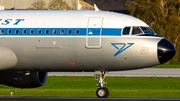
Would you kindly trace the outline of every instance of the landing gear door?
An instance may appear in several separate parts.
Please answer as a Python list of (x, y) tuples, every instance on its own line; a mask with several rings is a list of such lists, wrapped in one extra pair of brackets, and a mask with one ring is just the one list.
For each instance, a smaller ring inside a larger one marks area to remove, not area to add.
[(101, 17), (97, 17), (99, 18), (89, 18), (87, 29), (86, 36), (86, 48), (91, 48), (89, 49), (95, 48), (100, 49), (102, 47), (101, 44), (101, 36), (102, 30), (103, 18)]

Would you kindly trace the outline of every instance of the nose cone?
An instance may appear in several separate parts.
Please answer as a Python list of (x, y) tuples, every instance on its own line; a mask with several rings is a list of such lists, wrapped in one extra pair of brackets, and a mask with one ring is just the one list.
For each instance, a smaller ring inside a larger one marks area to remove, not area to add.
[(174, 57), (176, 50), (174, 46), (171, 42), (166, 39), (162, 39), (158, 44), (158, 58), (160, 63), (162, 64), (168, 61)]

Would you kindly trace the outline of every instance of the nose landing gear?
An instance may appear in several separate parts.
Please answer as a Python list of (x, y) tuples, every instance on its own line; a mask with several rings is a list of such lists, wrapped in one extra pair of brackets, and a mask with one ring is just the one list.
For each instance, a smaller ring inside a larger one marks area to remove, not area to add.
[(96, 92), (97, 97), (101, 98), (105, 98), (109, 96), (109, 90), (106, 88), (102, 86), (105, 84), (107, 84), (107, 82), (104, 82), (104, 80), (106, 76), (106, 74), (109, 72), (103, 71), (96, 71), (94, 72), (95, 78), (96, 81), (97, 79), (98, 83), (99, 84), (95, 84), (99, 87), (98, 88)]

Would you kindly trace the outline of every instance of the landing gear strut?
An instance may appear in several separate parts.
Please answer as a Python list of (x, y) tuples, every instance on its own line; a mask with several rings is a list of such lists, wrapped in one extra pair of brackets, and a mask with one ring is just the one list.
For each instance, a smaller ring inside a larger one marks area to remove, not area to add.
[(95, 80), (99, 81), (98, 82), (98, 84), (95, 84), (99, 87), (98, 88), (96, 92), (97, 97), (101, 98), (105, 98), (109, 96), (109, 90), (106, 88), (102, 86), (105, 84), (107, 84), (107, 82), (104, 82), (104, 80), (106, 76), (107, 72), (105, 71), (95, 71), (94, 74), (95, 76)]

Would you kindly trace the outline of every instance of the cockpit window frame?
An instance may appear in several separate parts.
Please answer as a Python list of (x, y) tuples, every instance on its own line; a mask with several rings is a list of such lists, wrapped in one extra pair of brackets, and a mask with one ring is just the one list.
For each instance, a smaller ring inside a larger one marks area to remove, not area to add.
[[(151, 28), (147, 26), (126, 26), (124, 27), (123, 27), (121, 32), (121, 36), (136, 36), (144, 34), (148, 34), (149, 33), (144, 33), (144, 32), (141, 28), (141, 27), (145, 27), (150, 28), (152, 32), (154, 32), (154, 35), (156, 35), (156, 34)], [(138, 27), (141, 31), (143, 33), (135, 34), (134, 35), (132, 34), (133, 30), (134, 27)], [(126, 27), (130, 27), (129, 35), (124, 35), (123, 32)], [(151, 33), (150, 35), (152, 35)]]
[[(127, 36), (131, 35), (132, 31), (132, 26), (127, 26), (123, 27), (121, 34), (123, 36)], [(123, 32), (126, 27), (130, 27), (129, 35), (123, 35)]]
[[(144, 26), (140, 26), (140, 28), (143, 32), (144, 34), (155, 35), (157, 34), (149, 27)], [(142, 29), (143, 27), (146, 28), (150, 29), (153, 33), (153, 34), (148, 33), (144, 33), (146, 32)]]
[[(134, 36), (140, 35), (144, 34), (143, 30), (139, 27), (141, 26), (132, 26), (131, 30), (132, 29), (131, 35)], [(133, 30), (134, 27), (138, 27), (141, 31), (143, 33), (136, 34), (132, 34)]]

